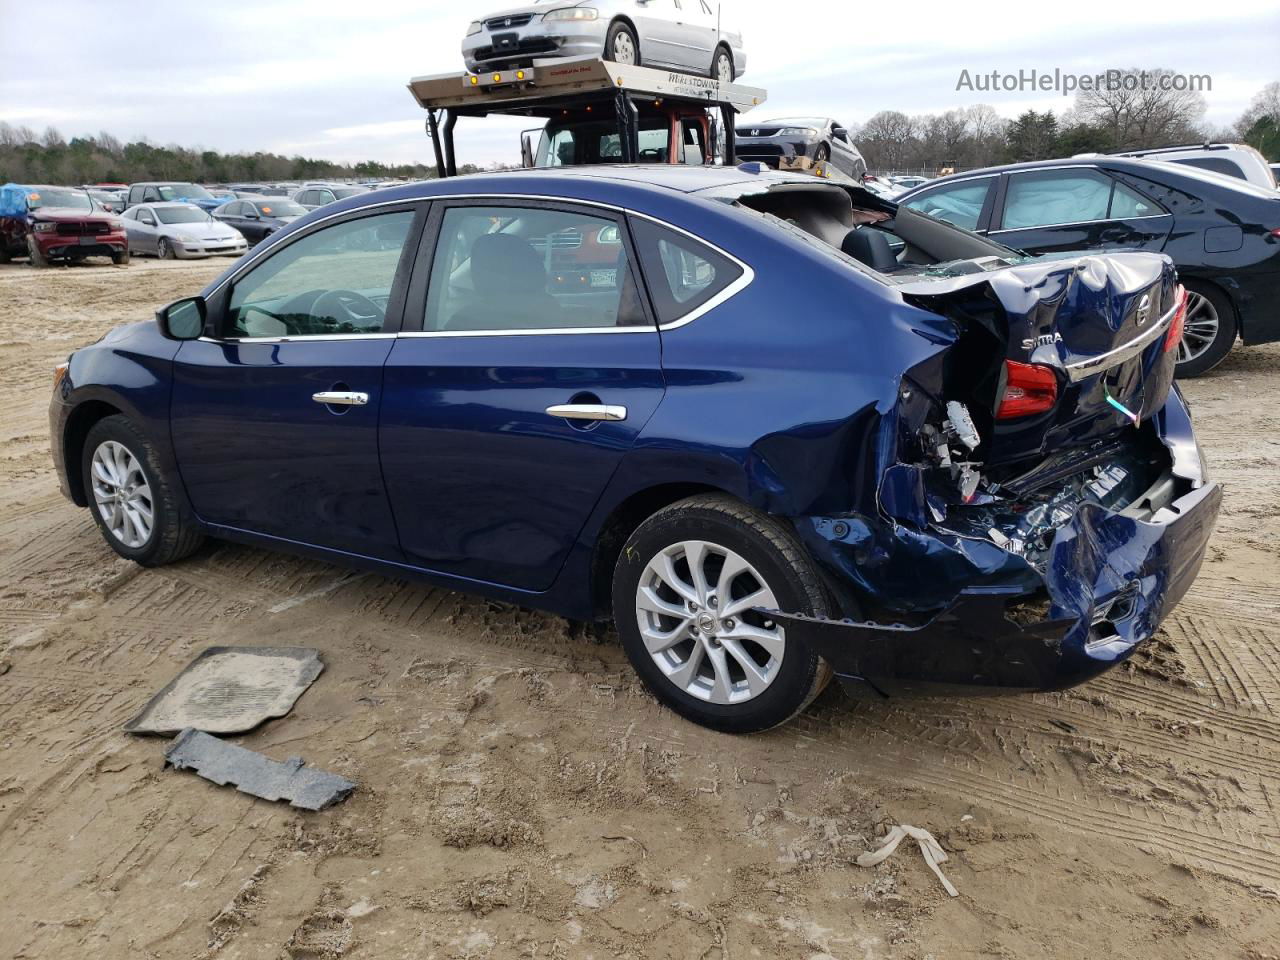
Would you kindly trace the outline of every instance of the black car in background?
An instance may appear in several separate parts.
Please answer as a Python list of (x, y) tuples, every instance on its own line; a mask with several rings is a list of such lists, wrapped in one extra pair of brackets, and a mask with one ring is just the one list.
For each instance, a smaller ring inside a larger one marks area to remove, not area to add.
[(1223, 360), (1239, 334), (1247, 346), (1280, 340), (1280, 192), (1177, 163), (1090, 154), (1083, 157), (991, 167), (933, 180), (898, 197), (897, 203), (989, 236), (1009, 246), (1034, 255), (1094, 249), (1160, 251), (1171, 257), (1190, 297), (1178, 358), (1177, 375), (1190, 378), (1205, 373)]
[(824, 161), (850, 177), (861, 178), (867, 171), (864, 159), (852, 141), (846, 127), (833, 118), (783, 118), (739, 125), (735, 131), (735, 154), (739, 161), (760, 161), (776, 169), (806, 169), (816, 163)]
[(215, 209), (212, 215), (217, 219), (234, 227), (243, 234), (251, 246), (264, 239), (272, 233), (307, 213), (306, 209), (288, 198), (280, 197), (253, 197), (233, 200)]

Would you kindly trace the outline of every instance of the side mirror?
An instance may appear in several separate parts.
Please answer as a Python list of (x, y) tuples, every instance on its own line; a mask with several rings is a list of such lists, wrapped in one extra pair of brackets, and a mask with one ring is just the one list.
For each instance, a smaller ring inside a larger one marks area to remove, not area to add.
[(244, 214), (245, 219), (249, 219), (254, 220), (260, 219), (260, 216), (256, 210), (251, 210)]
[(834, 137), (841, 140), (848, 141), (848, 129), (840, 126), (834, 126), (832, 132)]
[(203, 296), (180, 299), (156, 311), (157, 322), (163, 335), (170, 339), (182, 341), (198, 339), (204, 332), (207, 315), (207, 305)]

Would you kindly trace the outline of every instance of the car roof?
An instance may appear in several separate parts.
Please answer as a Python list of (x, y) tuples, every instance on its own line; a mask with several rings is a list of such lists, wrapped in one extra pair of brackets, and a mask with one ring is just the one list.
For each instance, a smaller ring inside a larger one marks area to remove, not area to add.
[(148, 202), (135, 205), (139, 207), (160, 208), (191, 208), (201, 210), (203, 209), (195, 204), (183, 201), (162, 201), (158, 202)]
[(1226, 176), (1153, 156), (1140, 158), (1105, 154), (1082, 154), (1071, 157), (1024, 162), (980, 168), (933, 179), (912, 190), (931, 189), (941, 184), (986, 176), (995, 176), (1000, 174), (1077, 166), (1103, 166), (1149, 179), (1172, 179), (1184, 182), (1189, 181), (1229, 188), (1241, 188), (1246, 192), (1262, 194), (1263, 189), (1245, 180)]

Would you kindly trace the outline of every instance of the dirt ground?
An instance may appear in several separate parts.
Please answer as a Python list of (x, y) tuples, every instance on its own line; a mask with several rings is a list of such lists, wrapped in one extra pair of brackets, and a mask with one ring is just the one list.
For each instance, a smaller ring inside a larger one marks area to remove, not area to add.
[[(857, 704), (832, 688), (799, 720), (766, 735), (736, 739), (702, 730), (658, 707), (638, 686), (617, 643), (550, 616), (241, 546), (215, 543), (174, 567), (144, 571), (112, 555), (87, 514), (59, 497), (48, 456), (46, 411), (53, 365), (118, 322), (147, 318), (156, 305), (197, 290), (227, 264), (139, 262), (37, 271), (20, 264), (0, 269), (0, 753), (0, 956), (28, 958), (734, 958), (1280, 958), (1280, 347), (1238, 350), (1212, 376), (1185, 384), (1214, 475), (1228, 486), (1223, 515), (1200, 580), (1158, 638), (1131, 666), (1066, 694)], [(317, 646), (328, 667), (291, 713), (236, 741), (281, 760), (291, 754), (360, 782), (352, 799), (320, 814), (302, 814), (162, 767), (163, 740), (125, 735), (122, 724), (206, 645), (264, 643)], [(871, 870), (853, 863), (893, 823), (929, 828), (952, 857), (943, 868), (961, 894), (948, 899), (912, 844)]]

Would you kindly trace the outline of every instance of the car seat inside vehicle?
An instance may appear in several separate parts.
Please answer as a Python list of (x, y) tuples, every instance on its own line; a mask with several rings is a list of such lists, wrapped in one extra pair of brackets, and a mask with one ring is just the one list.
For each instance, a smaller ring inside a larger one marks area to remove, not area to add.
[(847, 255), (881, 273), (891, 272), (899, 268), (899, 262), (892, 249), (888, 236), (882, 231), (870, 226), (860, 226), (848, 231), (839, 248)]
[(507, 233), (494, 233), (478, 236), (471, 246), (470, 279), (475, 292), (471, 301), (458, 309), (446, 322), (445, 330), (463, 330), (548, 327), (560, 326), (560, 306), (555, 297), (547, 292), (547, 274), (543, 257), (527, 239)]

